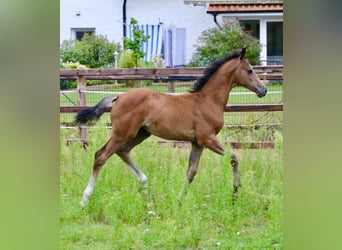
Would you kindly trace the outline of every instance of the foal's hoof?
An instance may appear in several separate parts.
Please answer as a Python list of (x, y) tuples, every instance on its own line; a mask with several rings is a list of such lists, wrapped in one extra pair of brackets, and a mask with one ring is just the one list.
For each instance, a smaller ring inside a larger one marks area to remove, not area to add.
[(234, 186), (234, 191), (232, 195), (232, 203), (234, 206), (236, 199), (237, 201), (238, 195), (238, 188), (241, 186)]
[(148, 181), (146, 180), (144, 181), (142, 181), (141, 184), (141, 189), (147, 189), (148, 187)]
[(146, 188), (142, 188), (141, 187), (140, 192), (143, 196), (147, 196), (149, 193), (148, 189)]
[(81, 209), (84, 209), (86, 207), (87, 203), (86, 201), (82, 200), (81, 199), (80, 205)]
[(139, 192), (142, 194), (146, 196), (146, 194), (147, 196), (149, 192), (148, 187), (148, 182), (146, 181), (142, 182), (141, 181), (141, 185), (138, 191)]

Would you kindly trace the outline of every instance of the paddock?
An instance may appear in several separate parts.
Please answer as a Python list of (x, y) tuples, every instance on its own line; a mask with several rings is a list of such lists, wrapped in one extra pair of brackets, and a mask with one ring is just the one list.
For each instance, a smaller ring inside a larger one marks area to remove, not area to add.
[[(223, 144), (227, 154), (220, 156), (204, 150), (199, 166), (199, 174), (189, 190), (180, 207), (177, 203), (178, 192), (183, 183), (184, 167), (187, 163), (190, 147), (188, 143), (164, 141), (152, 136), (131, 154), (150, 178), (148, 193), (139, 192), (140, 187), (128, 168), (116, 156), (109, 160), (102, 172), (92, 199), (84, 210), (80, 210), (79, 199), (85, 184), (80, 181), (88, 178), (93, 158), (93, 154), (111, 134), (109, 119), (107, 113), (95, 124), (77, 126), (73, 121), (76, 111), (95, 104), (103, 97), (128, 90), (123, 83), (117, 83), (119, 79), (137, 77), (137, 71), (117, 69), (104, 70), (108, 75), (89, 76), (102, 70), (83, 71), (79, 70), (61, 71), (61, 79), (77, 79), (77, 89), (61, 91), (60, 162), (60, 244), (62, 249), (189, 249), (235, 249), (283, 249), (283, 188), (282, 184), (283, 172), (282, 147), (282, 85), (272, 83), (276, 81), (282, 82), (282, 67), (274, 69), (262, 68), (259, 73), (268, 84), (268, 99), (253, 99), (251, 95), (240, 89), (232, 91), (229, 104), (225, 109), (225, 125), (217, 137)], [(160, 88), (160, 92), (179, 93), (186, 92), (194, 80), (189, 75), (192, 69), (163, 69), (165, 76), (157, 81), (152, 81), (159, 70), (149, 70), (149, 75), (138, 81), (137, 87)], [(230, 198), (233, 191), (233, 172), (231, 167), (229, 154), (232, 150), (237, 154), (240, 165), (242, 186), (239, 190), (239, 197), (234, 201)], [(86, 84), (93, 79), (102, 80), (110, 78), (106, 85), (92, 86)], [(89, 143), (86, 151), (82, 149), (81, 141)], [(275, 73), (278, 76), (267, 76)], [(202, 72), (202, 68), (195, 71)]]

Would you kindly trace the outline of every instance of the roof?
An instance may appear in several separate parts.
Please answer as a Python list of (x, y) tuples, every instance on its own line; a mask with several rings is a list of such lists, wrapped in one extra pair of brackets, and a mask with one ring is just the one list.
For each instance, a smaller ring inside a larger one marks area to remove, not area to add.
[(200, 3), (209, 4), (249, 4), (255, 4), (260, 3), (258, 4), (275, 3), (283, 3), (283, 0), (184, 0), (184, 3), (187, 4), (202, 4)]
[(207, 12), (208, 14), (217, 13), (245, 13), (266, 12), (283, 12), (283, 4), (280, 4), (277, 3), (273, 4), (210, 4)]
[(184, 0), (184, 4), (205, 5), (208, 4), (283, 4), (283, 0)]

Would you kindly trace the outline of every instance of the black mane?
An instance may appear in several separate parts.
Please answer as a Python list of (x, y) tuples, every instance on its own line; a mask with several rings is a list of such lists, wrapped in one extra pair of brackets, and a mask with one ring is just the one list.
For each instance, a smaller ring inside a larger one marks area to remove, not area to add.
[(214, 62), (208, 67), (205, 69), (204, 74), (203, 76), (198, 79), (197, 80), (194, 84), (193, 88), (189, 91), (192, 93), (197, 92), (199, 92), (214, 73), (225, 63), (232, 59), (234, 59), (240, 56), (240, 53), (238, 52), (234, 52), (234, 53), (228, 56), (218, 60)]

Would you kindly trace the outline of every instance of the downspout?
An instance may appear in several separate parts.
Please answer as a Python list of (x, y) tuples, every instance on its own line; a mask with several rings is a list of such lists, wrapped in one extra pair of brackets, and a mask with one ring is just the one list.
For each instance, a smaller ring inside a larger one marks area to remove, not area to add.
[(218, 13), (216, 12), (210, 14), (214, 15), (213, 16), (214, 22), (219, 28), (222, 28), (222, 26), (218, 23), (217, 18)]
[(124, 0), (123, 5), (123, 11), (122, 9), (123, 13), (123, 37), (126, 37), (126, 4), (127, 0)]

